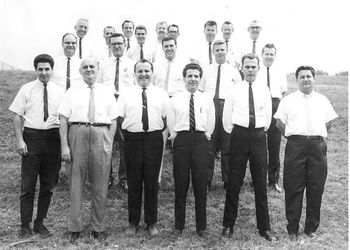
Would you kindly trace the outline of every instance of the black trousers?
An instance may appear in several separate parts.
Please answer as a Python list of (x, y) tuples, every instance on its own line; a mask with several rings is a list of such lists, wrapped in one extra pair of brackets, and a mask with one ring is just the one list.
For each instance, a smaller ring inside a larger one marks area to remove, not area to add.
[(192, 184), (194, 191), (195, 200), (196, 230), (206, 230), (206, 212), (207, 190), (208, 163), (209, 159), (209, 154), (208, 141), (204, 133), (205, 132), (193, 131), (184, 131), (178, 133), (173, 144), (173, 168), (175, 187), (175, 228), (182, 230), (184, 229), (185, 223), (186, 199), (191, 175)]
[[(119, 148), (119, 155), (120, 157), (119, 162), (118, 177), (119, 181), (127, 181), (127, 174), (125, 160), (124, 147), (124, 143), (123, 132), (118, 125), (114, 139), (112, 154), (112, 160), (115, 156), (116, 158), (117, 145)], [(110, 175), (113, 176), (113, 167), (111, 162), (111, 166)]]
[(34, 200), (37, 178), (39, 175), (40, 183), (40, 188), (38, 200), (36, 220), (41, 221), (46, 218), (52, 195), (52, 190), (55, 184), (61, 161), (61, 147), (60, 142), (59, 129), (57, 128), (46, 130), (40, 130), (28, 128), (25, 127), (23, 133), (23, 138), (27, 146), (28, 154), (22, 157), (21, 174), (21, 185), (20, 208), (21, 221), (22, 225), (27, 225), (32, 221)]
[(242, 185), (246, 170), (247, 161), (249, 158), (250, 164), (250, 170), (254, 187), (257, 224), (257, 228), (261, 231), (266, 231), (270, 229), (270, 224), (267, 199), (267, 189), (266, 185), (267, 167), (267, 157), (266, 134), (263, 128), (259, 129), (249, 129), (234, 125), (231, 135), (230, 153), (229, 162), (229, 171), (228, 184), (226, 192), (226, 199), (224, 212), (223, 225), (225, 227), (233, 227), (237, 217), (239, 197), (240, 190)]
[(158, 179), (163, 149), (163, 142), (162, 131), (147, 132), (133, 133), (124, 131), (125, 139), (124, 143), (126, 167), (127, 169), (128, 197), (129, 224), (138, 225), (140, 221), (143, 187), (144, 185), (144, 220), (147, 225), (155, 224), (157, 221), (158, 191)]
[(268, 178), (269, 184), (278, 184), (280, 175), (280, 150), (281, 138), (281, 134), (280, 130), (276, 127), (276, 119), (272, 117), (276, 112), (278, 108), (280, 101), (279, 99), (273, 97), (272, 102), (272, 115), (271, 124), (268, 130), (268, 137), (267, 135), (268, 141)]
[(320, 212), (322, 197), (324, 191), (324, 187), (327, 175), (327, 146), (322, 137), (312, 139), (308, 139), (304, 137), (294, 136), (290, 136), (287, 142), (285, 151), (284, 174), (283, 184), (285, 191), (285, 196), (286, 216), (288, 223), (287, 227), (288, 233), (297, 233), (299, 228), (299, 223), (301, 215), (304, 190), (306, 189), (306, 217), (304, 230), (306, 233), (315, 232), (319, 226), (320, 218)]
[(220, 150), (221, 154), (221, 165), (222, 181), (227, 183), (228, 179), (228, 172), (229, 156), (230, 138), (230, 134), (225, 131), (223, 127), (222, 121), (222, 117), (225, 100), (220, 99), (215, 101), (214, 100), (215, 112), (215, 118), (216, 116), (215, 126), (214, 130), (211, 136), (211, 140), (209, 142), (209, 168), (208, 181), (212, 181), (214, 172), (215, 164), (215, 153)]

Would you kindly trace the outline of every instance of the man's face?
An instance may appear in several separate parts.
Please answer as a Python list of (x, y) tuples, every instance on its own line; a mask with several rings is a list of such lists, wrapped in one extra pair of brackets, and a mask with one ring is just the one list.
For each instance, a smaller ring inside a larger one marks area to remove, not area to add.
[(40, 62), (37, 64), (36, 73), (37, 77), (40, 82), (44, 83), (48, 83), (52, 76), (53, 72), (51, 67), (49, 63), (47, 62)]
[(75, 26), (76, 34), (79, 38), (85, 38), (83, 37), (87, 34), (89, 27), (89, 25), (87, 21), (85, 20), (79, 20)]
[(214, 46), (213, 48), (213, 52), (215, 59), (216, 63), (221, 64), (225, 63), (226, 59), (227, 49), (227, 47), (225, 43), (223, 44), (219, 44)]
[(217, 27), (215, 25), (213, 26), (206, 25), (204, 31), (207, 42), (213, 42), (215, 38), (217, 31)]
[(264, 48), (262, 55), (264, 65), (268, 68), (271, 67), (274, 61), (276, 54), (276, 52), (274, 48)]
[(115, 32), (114, 28), (106, 28), (105, 27), (103, 36), (105, 40), (107, 45), (109, 44), (109, 38), (114, 32), (115, 34)]
[(139, 45), (144, 45), (146, 37), (147, 37), (147, 34), (145, 30), (143, 29), (137, 29), (135, 33), (135, 36), (137, 41)]
[(251, 39), (256, 41), (258, 38), (262, 29), (260, 26), (250, 26), (248, 29), (249, 34), (250, 32), (250, 37)]
[(82, 75), (84, 82), (89, 85), (93, 85), (96, 81), (97, 76), (99, 69), (98, 64), (96, 59), (92, 58), (87, 58), (82, 61), (81, 66), (79, 70), (81, 75)]
[(122, 37), (112, 37), (110, 41), (110, 46), (112, 50), (113, 55), (117, 58), (119, 58), (123, 56), (125, 48), (125, 44)]
[(198, 88), (201, 78), (200, 79), (200, 74), (199, 70), (195, 69), (189, 69), (186, 71), (186, 75), (183, 79), (185, 83), (185, 87), (190, 93), (194, 93)]
[(233, 32), (233, 28), (232, 25), (228, 24), (223, 24), (221, 31), (223, 33), (223, 37), (225, 41), (229, 41)]
[(251, 83), (255, 81), (257, 74), (259, 70), (258, 59), (254, 58), (255, 59), (246, 58), (245, 59), (242, 66), (242, 70), (244, 75), (244, 79), (248, 82)]
[(143, 87), (147, 87), (150, 85), (153, 75), (152, 69), (151, 65), (147, 62), (141, 62), (137, 63), (135, 71), (135, 77), (139, 86)]
[(164, 41), (162, 47), (163, 50), (166, 58), (170, 61), (174, 59), (176, 55), (176, 53), (177, 47), (174, 40), (170, 40), (168, 41)]
[(134, 31), (134, 27), (132, 23), (130, 22), (126, 22), (123, 27), (122, 30), (125, 37), (125, 38), (130, 39), (132, 36)]
[(312, 92), (314, 85), (315, 79), (313, 76), (311, 71), (309, 70), (301, 70), (298, 75), (297, 80), (297, 81), (299, 88), (300, 91), (305, 94), (309, 94)]
[(177, 27), (171, 26), (170, 25), (168, 32), (168, 36), (171, 37), (175, 38), (176, 39), (179, 35), (179, 31)]
[(68, 34), (70, 35), (66, 35), (63, 40), (62, 45), (64, 51), (64, 55), (68, 57), (70, 57), (74, 56), (77, 46), (77, 42), (76, 37), (73, 37), (75, 36)]
[(167, 30), (167, 26), (166, 23), (159, 23), (158, 25), (157, 23), (156, 30), (156, 31), (158, 39), (159, 40), (161, 41), (164, 37), (166, 37)]

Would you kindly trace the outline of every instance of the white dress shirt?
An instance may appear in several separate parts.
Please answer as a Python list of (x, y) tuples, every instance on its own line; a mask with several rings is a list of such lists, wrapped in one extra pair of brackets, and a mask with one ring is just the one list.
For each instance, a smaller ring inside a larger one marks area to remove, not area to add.
[[(58, 110), (59, 113), (64, 116), (67, 117), (69, 122), (89, 122), (88, 114), (91, 88), (85, 82), (81, 82), (80, 86), (68, 89)], [(94, 90), (95, 116), (95, 123), (100, 123), (111, 124), (113, 119), (117, 119), (117, 106), (115, 98), (113, 94), (109, 88), (99, 83), (95, 83), (93, 86)]]
[[(170, 107), (167, 122), (171, 137), (174, 139), (179, 131), (190, 131), (189, 114), (189, 104), (191, 96), (191, 93), (187, 91), (181, 93), (170, 99)], [(202, 131), (204, 132), (209, 141), (212, 133), (213, 133), (215, 125), (215, 109), (213, 101), (209, 96), (204, 93), (197, 91), (193, 95), (196, 131)]]
[(231, 65), (235, 67), (236, 64), (239, 59), (237, 59), (238, 55), (237, 54), (238, 50), (237, 43), (231, 36), (231, 38), (228, 42), (228, 49), (226, 59)]
[[(193, 45), (196, 47), (192, 47), (191, 50), (188, 51), (190, 56), (188, 57), (191, 59), (197, 60), (199, 64), (202, 68), (202, 69), (207, 67), (210, 63), (209, 62), (209, 44), (205, 39)], [(213, 64), (215, 62), (215, 58), (213, 54), (212, 55), (212, 60)], [(212, 48), (211, 52), (213, 52), (213, 43), (215, 42), (212, 42), (211, 47)]]
[[(226, 99), (223, 112), (223, 127), (227, 133), (231, 133), (234, 124), (244, 127), (249, 128), (249, 82), (243, 81), (234, 85), (233, 89), (230, 96)], [(254, 81), (252, 84), (253, 97), (254, 101), (255, 117), (255, 128), (265, 128), (266, 131), (269, 128), (271, 121), (272, 110), (271, 97), (269, 90), (266, 86), (261, 84), (260, 82)]]
[[(286, 74), (281, 68), (277, 67), (276, 67), (275, 63), (270, 67), (269, 71), (270, 79), (270, 89), (271, 97), (273, 98), (277, 98), (282, 99), (283, 96), (282, 93), (287, 92), (287, 78)], [(258, 81), (267, 86), (267, 69), (265, 65), (261, 65), (258, 75)]]
[[(55, 59), (55, 64), (53, 70), (53, 74), (52, 81), (56, 83), (59, 86), (65, 91), (66, 91), (66, 82), (67, 68), (67, 64), (68, 58), (64, 55), (62, 55), (56, 58)], [(70, 58), (70, 86), (73, 87), (78, 84), (82, 82), (82, 77), (79, 71), (79, 69), (81, 65), (81, 61), (82, 61), (79, 57), (75, 56), (74, 56)]]
[[(237, 45), (236, 55), (235, 60), (236, 58), (236, 63), (241, 66), (241, 62), (242, 58), (245, 54), (252, 53), (253, 44), (253, 40), (249, 37), (249, 34), (245, 34), (248, 36), (244, 39), (243, 39), (240, 41), (238, 47)], [(259, 58), (261, 63), (261, 56), (262, 48), (266, 45), (266, 41), (260, 35), (256, 42), (255, 53)], [(262, 63), (259, 64), (262, 65)]]
[(124, 55), (119, 60), (119, 93), (116, 92), (114, 81), (115, 83), (116, 64), (118, 60), (114, 56), (109, 58), (105, 60), (100, 63), (100, 70), (98, 76), (97, 81), (107, 86), (111, 89), (114, 94), (118, 94), (125, 89), (135, 84), (134, 81), (134, 66), (136, 62), (130, 59)]
[(23, 85), (20, 89), (14, 100), (9, 108), (13, 112), (24, 117), (24, 126), (29, 128), (38, 129), (48, 129), (55, 128), (59, 127), (59, 119), (57, 111), (62, 99), (64, 95), (64, 90), (58, 86), (58, 85), (51, 81), (47, 82), (48, 104), (48, 110), (49, 114), (48, 119), (44, 122), (44, 101), (43, 97), (44, 93), (44, 88), (43, 83), (38, 80), (36, 80)]
[[(219, 99), (226, 99), (228, 94), (232, 91), (234, 84), (242, 81), (239, 73), (237, 69), (229, 62), (225, 62), (225, 63), (221, 65), (220, 76)], [(204, 70), (204, 74), (199, 88), (213, 98), (214, 98), (215, 94), (217, 79), (218, 67), (219, 65), (215, 62), (212, 64), (207, 66)]]
[[(137, 43), (136, 45), (130, 48), (127, 52), (127, 56), (131, 59), (135, 61), (140, 61), (140, 52), (141, 48), (139, 44)], [(143, 58), (153, 63), (154, 61), (154, 50), (152, 46), (145, 43), (143, 46)]]
[(169, 65), (170, 63), (169, 78), (167, 92), (169, 96), (173, 96), (186, 90), (185, 88), (185, 84), (183, 81), (183, 74), (182, 76), (183, 69), (188, 62), (185, 60), (176, 56), (173, 61), (168, 61), (163, 54), (163, 57), (154, 63), (154, 84), (159, 87), (165, 89), (165, 84)]
[[(118, 110), (118, 117), (124, 118), (122, 125), (122, 129), (126, 130), (130, 132), (144, 132), (143, 128), (142, 119), (142, 106), (143, 108), (142, 99), (142, 88), (138, 85), (134, 85), (122, 92), (119, 97), (117, 102)], [(164, 123), (163, 118), (167, 117), (169, 106), (169, 98), (166, 92), (162, 89), (153, 85), (151, 85), (146, 88), (147, 104), (149, 127), (148, 132), (150, 132), (158, 130), (162, 130), (164, 127)]]
[(281, 101), (277, 111), (274, 116), (275, 119), (280, 119), (283, 124), (285, 124), (285, 136), (287, 137), (293, 135), (318, 136), (327, 137), (326, 123), (336, 118), (337, 116), (329, 100), (323, 95), (312, 90), (311, 94), (306, 95), (299, 90), (285, 97)]

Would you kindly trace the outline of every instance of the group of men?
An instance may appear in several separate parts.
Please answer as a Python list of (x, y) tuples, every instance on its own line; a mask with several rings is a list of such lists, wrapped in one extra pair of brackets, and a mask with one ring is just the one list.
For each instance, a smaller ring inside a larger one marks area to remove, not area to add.
[[(311, 237), (315, 237), (315, 232), (319, 225), (321, 200), (327, 173), (326, 145), (324, 140), (332, 120), (337, 116), (328, 100), (322, 95), (314, 91), (315, 70), (309, 66), (300, 66), (295, 74), (299, 90), (285, 97), (287, 89), (285, 76), (275, 69), (276, 46), (269, 43), (258, 49), (257, 42), (261, 28), (256, 21), (252, 21), (248, 29), (252, 43), (250, 50), (238, 55), (234, 53), (229, 40), (234, 28), (230, 22), (224, 22), (222, 29), (224, 40), (215, 40), (218, 25), (213, 21), (207, 21), (203, 27), (208, 46), (199, 56), (184, 57), (177, 49), (178, 26), (161, 22), (157, 24), (158, 52), (151, 53), (144, 42), (148, 32), (145, 26), (140, 25), (135, 28), (131, 21), (125, 21), (122, 26), (124, 34), (116, 33), (112, 26), (107, 26), (103, 32), (107, 48), (103, 56), (98, 57), (83, 50), (84, 38), (88, 30), (88, 19), (79, 19), (75, 27), (76, 33), (65, 33), (62, 38), (63, 55), (54, 59), (45, 53), (34, 58), (34, 68), (37, 74), (37, 80), (23, 85), (9, 109), (15, 113), (14, 124), (19, 153), (22, 157), (21, 178), (21, 200), (20, 204), (21, 222), (20, 237), (28, 237), (33, 233), (30, 224), (33, 214), (35, 187), (38, 175), (40, 180), (37, 216), (34, 222), (33, 231), (43, 236), (51, 236), (50, 232), (43, 223), (49, 208), (53, 187), (57, 182), (61, 164), (61, 159), (65, 161), (69, 179), (70, 203), (68, 226), (70, 241), (74, 242), (80, 237), (83, 230), (82, 196), (87, 175), (91, 184), (91, 237), (102, 241), (106, 239), (106, 202), (112, 166), (112, 155), (118, 142), (120, 151), (119, 182), (124, 191), (128, 193), (128, 235), (135, 235), (139, 227), (143, 195), (144, 199), (144, 221), (151, 236), (160, 235), (157, 225), (158, 191), (165, 145), (170, 139), (173, 149), (173, 169), (175, 188), (175, 234), (180, 235), (184, 229), (187, 192), (191, 178), (195, 198), (196, 232), (199, 237), (207, 237), (207, 192), (211, 190), (215, 160), (219, 153), (221, 158), (222, 179), (226, 193), (222, 235), (231, 238), (238, 210), (239, 195), (248, 161), (254, 187), (257, 225), (260, 236), (269, 241), (275, 241), (276, 237), (271, 233), (267, 197), (267, 175), (269, 187), (278, 192), (282, 191), (278, 184), (280, 168), (279, 152), (282, 133), (287, 139), (284, 168), (284, 183), (287, 224), (288, 233), (291, 240), (297, 240), (304, 189), (306, 188), (307, 211), (304, 232)], [(137, 45), (130, 42), (134, 31)]]

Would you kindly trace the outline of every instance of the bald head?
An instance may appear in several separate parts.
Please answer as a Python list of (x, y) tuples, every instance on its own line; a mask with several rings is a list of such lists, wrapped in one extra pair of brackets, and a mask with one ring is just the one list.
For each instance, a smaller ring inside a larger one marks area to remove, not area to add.
[(99, 68), (97, 59), (93, 57), (87, 57), (89, 58), (84, 58), (81, 63), (81, 65), (79, 71), (82, 76), (85, 83), (89, 85), (93, 85), (96, 81)]

